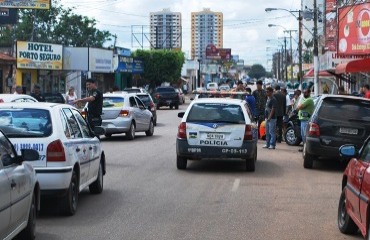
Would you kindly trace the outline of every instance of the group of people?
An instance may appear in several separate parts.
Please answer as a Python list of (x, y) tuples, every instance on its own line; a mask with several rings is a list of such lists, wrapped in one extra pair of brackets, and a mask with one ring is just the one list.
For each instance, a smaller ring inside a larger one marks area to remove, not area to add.
[[(70, 87), (66, 95), (66, 103), (74, 106), (77, 104), (83, 104), (88, 102), (87, 113), (87, 120), (93, 130), (95, 126), (100, 126), (102, 122), (101, 116), (102, 114), (103, 101), (103, 97), (102, 92), (97, 89), (96, 83), (94, 79), (86, 79), (86, 87), (88, 91), (87, 97), (80, 99), (79, 100), (75, 91), (74, 87)], [(32, 92), (30, 95), (35, 98), (39, 102), (45, 102), (45, 98), (41, 91), (41, 85), (35, 84)], [(21, 86), (16, 86), (15, 89), (14, 94), (23, 94), (23, 90)]]
[(263, 87), (263, 82), (260, 80), (256, 82), (257, 89), (252, 92), (249, 86), (245, 88), (242, 81), (239, 81), (235, 90), (238, 92), (246, 92), (245, 100), (247, 102), (253, 116), (258, 123), (259, 128), (264, 120), (265, 123), (266, 143), (262, 148), (272, 149), (276, 149), (276, 143), (283, 142), (283, 134), (285, 130), (285, 123), (287, 122), (289, 114), (293, 111), (298, 111), (298, 116), (301, 123), (301, 131), (302, 139), (305, 139), (305, 131), (308, 121), (314, 110), (314, 100), (310, 97), (311, 93), (309, 88), (303, 90), (303, 97), (300, 97), (302, 91), (298, 90), (295, 91), (293, 99), (291, 100), (285, 88), (281, 89), (280, 85), (276, 85), (275, 88), (269, 87), (265, 89)]

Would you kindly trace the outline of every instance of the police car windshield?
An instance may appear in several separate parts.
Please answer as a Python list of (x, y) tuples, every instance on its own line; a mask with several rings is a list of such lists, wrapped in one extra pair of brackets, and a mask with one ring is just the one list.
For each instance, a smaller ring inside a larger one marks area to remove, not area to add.
[(221, 122), (239, 124), (245, 124), (244, 113), (239, 105), (219, 103), (198, 103), (193, 105), (189, 113), (187, 118), (187, 122)]
[(52, 123), (51, 123), (49, 111), (40, 109), (0, 109), (0, 129), (9, 137), (46, 137), (51, 135), (52, 131)]

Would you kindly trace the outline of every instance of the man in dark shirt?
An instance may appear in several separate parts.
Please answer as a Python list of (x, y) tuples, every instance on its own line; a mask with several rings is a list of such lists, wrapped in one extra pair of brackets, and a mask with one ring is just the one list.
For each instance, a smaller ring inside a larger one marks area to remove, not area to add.
[(273, 95), (273, 90), (270, 86), (266, 89), (266, 93), (268, 98), (266, 104), (265, 113), (265, 117), (266, 137), (266, 144), (262, 148), (275, 149), (276, 139), (276, 115), (277, 101), (275, 97)]
[[(265, 109), (267, 97), (266, 95), (266, 91), (262, 88), (263, 82), (260, 80), (258, 80), (256, 84), (257, 88), (258, 89), (254, 90), (252, 95), (254, 96), (256, 103), (256, 108), (255, 110), (256, 116), (258, 123), (258, 129), (261, 125), (262, 121), (266, 120), (265, 119)], [(260, 132), (261, 131), (258, 131), (258, 135)]]
[(279, 85), (276, 85), (275, 88), (275, 93), (272, 95), (275, 97), (277, 101), (277, 105), (276, 112), (275, 111), (277, 122), (276, 120), (277, 136), (277, 142), (281, 143), (282, 139), (283, 119), (283, 118), (286, 113), (286, 97), (281, 91), (281, 89)]
[(95, 126), (100, 126), (102, 122), (101, 116), (102, 112), (103, 102), (103, 98), (102, 93), (98, 90), (94, 79), (87, 79), (86, 82), (86, 86), (88, 90), (88, 96), (82, 99), (76, 100), (75, 99), (74, 104), (79, 103), (83, 103), (88, 102), (87, 111), (87, 120), (91, 128), (94, 129)]
[(45, 102), (45, 98), (41, 92), (41, 88), (40, 85), (36, 84), (35, 83), (33, 90), (33, 91), (30, 95), (35, 98), (38, 102)]

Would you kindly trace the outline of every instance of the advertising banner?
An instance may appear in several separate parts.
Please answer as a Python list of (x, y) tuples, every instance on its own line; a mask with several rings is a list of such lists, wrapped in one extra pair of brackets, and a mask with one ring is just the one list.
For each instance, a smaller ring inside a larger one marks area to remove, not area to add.
[(129, 57), (125, 56), (118, 56), (118, 66), (117, 70), (121, 72), (125, 72), (129, 73), (138, 74), (143, 73), (144, 69), (144, 64), (142, 59)]
[(370, 3), (366, 3), (362, 4), (345, 7), (339, 9), (338, 24), (338, 53), (345, 55), (361, 55), (370, 54)]
[(17, 41), (17, 68), (26, 69), (37, 69), (58, 70), (62, 70), (63, 46), (61, 45), (42, 43), (35, 42), (31, 42)]
[(50, 1), (51, 0), (0, 0), (0, 8), (19, 8), (38, 9), (50, 9), (51, 4)]
[(63, 52), (63, 70), (82, 71), (88, 71), (88, 48), (86, 47), (64, 47)]
[(326, 2), (325, 7), (326, 5), (325, 14), (325, 44), (326, 50), (331, 51), (336, 51), (336, 46), (337, 40), (336, 35), (337, 37), (337, 18), (336, 9), (335, 4), (336, 6), (336, 0), (326, 0)]
[(208, 44), (206, 48), (206, 59), (218, 60), (222, 60), (227, 61), (231, 60), (231, 49), (229, 48), (222, 48), (218, 49), (215, 45), (211, 44)]
[(95, 48), (89, 48), (89, 71), (93, 72), (106, 73), (113, 72), (113, 52), (112, 50), (108, 50)]

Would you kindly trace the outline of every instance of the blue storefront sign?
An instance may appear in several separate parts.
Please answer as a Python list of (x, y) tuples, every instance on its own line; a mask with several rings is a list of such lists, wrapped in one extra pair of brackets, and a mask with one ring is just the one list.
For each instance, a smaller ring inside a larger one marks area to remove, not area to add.
[(138, 74), (143, 73), (144, 69), (144, 64), (142, 59), (129, 57), (125, 56), (120, 56), (119, 54), (118, 59), (119, 57), (117, 71), (121, 72), (125, 72), (129, 73)]

